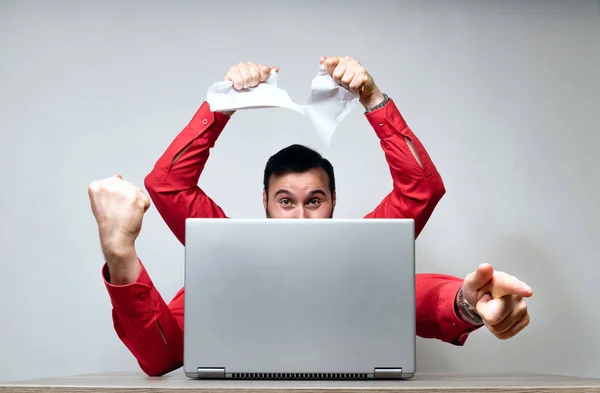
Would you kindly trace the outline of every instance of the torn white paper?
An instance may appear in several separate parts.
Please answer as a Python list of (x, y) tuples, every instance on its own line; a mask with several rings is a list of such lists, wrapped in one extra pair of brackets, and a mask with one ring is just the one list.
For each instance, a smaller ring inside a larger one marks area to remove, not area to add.
[(277, 85), (277, 73), (273, 70), (267, 81), (249, 89), (238, 91), (233, 88), (233, 83), (229, 81), (216, 82), (208, 88), (207, 99), (212, 111), (225, 111), (262, 108), (281, 107), (293, 110), (306, 116), (310, 119), (319, 136), (328, 147), (336, 129), (344, 118), (358, 102), (359, 94), (351, 92), (338, 84), (327, 74), (322, 66), (311, 84), (311, 93), (306, 104), (300, 105), (293, 102), (286, 91), (281, 89)]

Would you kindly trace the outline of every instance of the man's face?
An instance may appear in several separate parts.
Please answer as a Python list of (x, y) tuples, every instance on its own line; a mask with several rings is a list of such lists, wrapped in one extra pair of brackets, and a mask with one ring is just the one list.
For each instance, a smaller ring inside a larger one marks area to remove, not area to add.
[(263, 202), (266, 212), (267, 218), (332, 218), (335, 205), (335, 191), (332, 195), (329, 188), (329, 179), (327, 173), (322, 168), (317, 168), (301, 173), (291, 173), (279, 176), (272, 175), (269, 181), (269, 188), (268, 195), (263, 190)]

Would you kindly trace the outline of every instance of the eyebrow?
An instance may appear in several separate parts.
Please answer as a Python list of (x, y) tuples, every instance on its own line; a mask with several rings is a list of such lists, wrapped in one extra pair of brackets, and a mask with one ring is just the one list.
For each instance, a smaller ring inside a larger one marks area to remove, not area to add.
[(281, 194), (291, 194), (288, 190), (284, 189), (280, 189), (276, 191), (274, 195), (275, 197)]
[(310, 195), (312, 196), (318, 194), (324, 197), (326, 197), (326, 195), (324, 191), (319, 189), (311, 191)]
[[(326, 193), (322, 190), (321, 189), (317, 189), (312, 191), (311, 191), (309, 195), (311, 196), (319, 194), (320, 195), (324, 197), (326, 197)], [(280, 189), (276, 191), (274, 195), (275, 197), (281, 194), (286, 194), (290, 195), (292, 194), (289, 190), (285, 189)]]

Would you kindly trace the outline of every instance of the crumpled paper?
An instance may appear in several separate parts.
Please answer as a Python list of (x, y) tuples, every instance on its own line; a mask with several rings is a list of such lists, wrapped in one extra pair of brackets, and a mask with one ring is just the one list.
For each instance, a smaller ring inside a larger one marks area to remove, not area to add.
[(298, 104), (292, 101), (287, 92), (277, 86), (278, 73), (273, 70), (267, 80), (255, 87), (239, 91), (235, 90), (231, 81), (222, 81), (213, 83), (209, 88), (207, 94), (207, 101), (212, 111), (227, 111), (279, 107), (290, 109), (308, 117), (323, 142), (328, 146), (339, 124), (358, 102), (359, 95), (350, 91), (339, 85), (326, 72), (322, 65), (316, 76), (311, 83), (311, 93), (306, 104)]

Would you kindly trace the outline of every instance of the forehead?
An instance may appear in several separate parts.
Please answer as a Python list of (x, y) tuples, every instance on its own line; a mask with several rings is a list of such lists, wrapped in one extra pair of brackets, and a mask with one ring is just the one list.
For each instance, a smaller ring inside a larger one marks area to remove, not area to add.
[(316, 168), (305, 172), (299, 173), (291, 173), (280, 175), (273, 175), (269, 180), (269, 192), (272, 193), (276, 192), (280, 189), (285, 189), (295, 193), (300, 193), (309, 192), (317, 189), (321, 189), (326, 192), (329, 191), (329, 179), (327, 173), (321, 168)]

